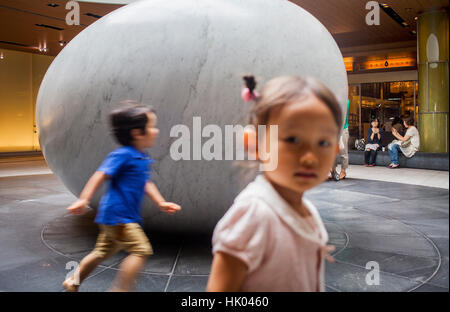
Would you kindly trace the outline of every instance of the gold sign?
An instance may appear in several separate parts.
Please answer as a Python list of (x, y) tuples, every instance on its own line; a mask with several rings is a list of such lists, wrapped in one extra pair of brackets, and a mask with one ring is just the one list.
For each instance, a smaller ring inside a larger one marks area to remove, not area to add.
[(413, 58), (400, 58), (396, 59), (390, 59), (384, 60), (370, 61), (364, 62), (359, 64), (359, 70), (371, 70), (378, 69), (391, 68), (412, 67), (416, 66), (416, 60)]
[(353, 71), (353, 61), (354, 63), (353, 57), (344, 57), (344, 61), (345, 67), (347, 72), (349, 72)]

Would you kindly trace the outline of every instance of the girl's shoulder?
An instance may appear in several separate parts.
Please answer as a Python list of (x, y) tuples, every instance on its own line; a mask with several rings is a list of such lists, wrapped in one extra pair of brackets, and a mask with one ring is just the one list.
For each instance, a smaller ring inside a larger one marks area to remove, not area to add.
[(236, 198), (231, 206), (220, 220), (217, 225), (218, 228), (227, 228), (231, 227), (236, 228), (244, 227), (248, 229), (255, 228), (265, 228), (276, 222), (277, 216), (266, 199), (264, 197), (260, 183), (257, 178), (255, 181), (246, 186)]
[(406, 130), (406, 134), (411, 136), (414, 135), (418, 135), (419, 133), (416, 127), (415, 126), (411, 126)]
[(255, 180), (247, 185), (239, 194), (235, 199), (231, 208), (229, 209), (237, 209), (235, 210), (244, 209), (256, 210), (261, 215), (274, 215), (274, 214), (270, 206), (274, 204), (273, 198), (270, 194), (272, 190), (268, 183), (262, 176), (258, 176)]
[(265, 219), (267, 222), (276, 217), (276, 215), (270, 207), (268, 203), (258, 196), (246, 196), (244, 197), (237, 197), (229, 209), (226, 214), (230, 216), (234, 219), (239, 218), (248, 218), (250, 222), (264, 222)]

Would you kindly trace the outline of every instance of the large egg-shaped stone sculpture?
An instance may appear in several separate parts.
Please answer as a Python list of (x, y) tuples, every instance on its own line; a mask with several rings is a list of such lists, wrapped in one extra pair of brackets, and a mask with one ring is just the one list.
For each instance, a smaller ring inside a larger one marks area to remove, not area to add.
[[(217, 125), (225, 133), (225, 125), (244, 124), (249, 106), (241, 100), (242, 75), (250, 73), (257, 77), (259, 87), (277, 75), (307, 75), (320, 79), (334, 92), (342, 105), (345, 115), (347, 99), (347, 76), (342, 56), (332, 36), (316, 18), (295, 4), (281, 0), (146, 0), (125, 6), (107, 15), (85, 29), (68, 44), (55, 59), (47, 71), (39, 91), (37, 103), (37, 120), (40, 133), (40, 143), (46, 160), (55, 174), (73, 194), (79, 195), (85, 184), (109, 152), (118, 147), (110, 133), (108, 122), (108, 113), (123, 100), (133, 100), (151, 105), (156, 109), (160, 134), (156, 144), (149, 151), (155, 162), (152, 167), (152, 179), (168, 201), (179, 203), (183, 208), (181, 212), (171, 216), (161, 212), (146, 198), (142, 208), (146, 229), (176, 232), (210, 232), (248, 180), (242, 174), (242, 169), (231, 160), (193, 160), (196, 146), (209, 139), (201, 137), (201, 130), (208, 124)], [(179, 137), (169, 135), (175, 125), (185, 125), (190, 131), (191, 159), (175, 160), (170, 153), (170, 147)], [(193, 119), (198, 116), (195, 122), (201, 121), (200, 130), (193, 128)], [(100, 190), (91, 205), (95, 208), (101, 194)]]

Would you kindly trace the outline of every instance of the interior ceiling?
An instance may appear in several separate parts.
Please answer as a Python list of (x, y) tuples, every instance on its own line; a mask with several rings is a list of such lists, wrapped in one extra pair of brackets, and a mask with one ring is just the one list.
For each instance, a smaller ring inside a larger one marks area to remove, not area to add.
[[(61, 51), (63, 47), (59, 45), (59, 41), (64, 41), (68, 42), (89, 25), (99, 18), (85, 15), (89, 13), (99, 16), (103, 16), (120, 7), (122, 5), (98, 4), (79, 2), (80, 8), (80, 25), (74, 25), (70, 26), (66, 24), (66, 15), (71, 11), (64, 9), (69, 0), (0, 0), (0, 48), (45, 54), (55, 56)], [(59, 30), (36, 26), (36, 24), (43, 24), (63, 29)], [(48, 49), (48, 53), (43, 53), (39, 51), (39, 47), (43, 47), (45, 45)], [(51, 3), (57, 4), (57, 7), (51, 7), (47, 5)]]
[[(368, 26), (364, 20), (369, 11), (365, 8), (367, 0), (289, 0), (311, 13), (328, 29), (335, 39), (344, 56), (353, 56), (357, 60), (382, 58), (415, 57), (416, 53), (416, 36), (410, 33), (417, 26), (414, 18), (424, 11), (431, 8), (448, 8), (449, 0), (393, 0), (379, 1), (389, 5), (408, 23), (408, 27), (402, 27), (380, 9), (380, 25)], [(106, 4), (79, 2), (80, 8), (80, 25), (68, 26), (65, 21), (66, 14), (70, 11), (64, 8), (68, 0), (0, 0), (0, 48), (38, 53), (55, 56), (60, 52), (63, 47), (59, 45), (60, 41), (68, 42), (91, 23), (95, 22), (98, 18), (85, 15), (89, 13), (99, 16), (103, 16), (123, 5), (116, 4)], [(62, 29), (60, 30), (36, 26), (36, 24), (43, 24)], [(39, 47), (48, 47), (48, 52), (39, 51)], [(51, 3), (59, 5), (55, 7), (47, 6)]]

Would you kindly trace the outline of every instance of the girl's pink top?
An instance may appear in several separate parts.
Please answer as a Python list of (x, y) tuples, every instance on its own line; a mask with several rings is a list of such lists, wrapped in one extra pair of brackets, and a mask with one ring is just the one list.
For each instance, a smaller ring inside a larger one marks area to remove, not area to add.
[(219, 251), (229, 254), (243, 261), (249, 267), (244, 281), (240, 291), (304, 291), (311, 292), (324, 290), (324, 270), (323, 251), (328, 239), (328, 235), (319, 215), (313, 204), (307, 200), (303, 199), (305, 205), (311, 214), (310, 218), (302, 218), (278, 193), (262, 174), (255, 178), (237, 197), (231, 207), (217, 224), (212, 238), (213, 254)]

